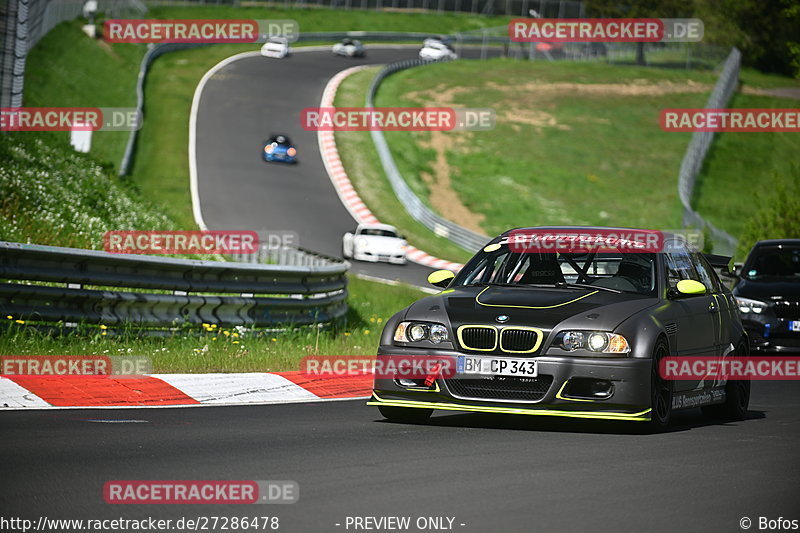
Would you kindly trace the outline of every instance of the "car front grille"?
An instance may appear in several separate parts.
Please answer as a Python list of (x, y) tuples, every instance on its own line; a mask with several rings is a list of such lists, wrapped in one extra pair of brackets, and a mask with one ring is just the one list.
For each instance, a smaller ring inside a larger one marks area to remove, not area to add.
[(775, 315), (779, 318), (790, 320), (800, 320), (800, 302), (794, 302), (781, 301), (775, 302), (774, 307)]
[(459, 329), (459, 340), (465, 349), (473, 351), (493, 351), (497, 344), (497, 331), (494, 327), (486, 326), (467, 326)]
[(500, 336), (500, 345), (501, 351), (515, 353), (528, 353), (533, 351), (537, 348), (540, 341), (539, 335), (536, 331), (529, 329), (524, 329), (506, 328), (501, 331)]
[(496, 377), (480, 379), (446, 379), (445, 383), (454, 396), (465, 398), (491, 399), (509, 401), (539, 401), (545, 397), (553, 382), (553, 376), (541, 375), (535, 378)]
[(466, 325), (458, 328), (458, 340), (462, 349), (467, 352), (474, 352), (500, 354), (529, 354), (538, 350), (544, 337), (540, 329), (523, 326), (508, 326), (499, 328), (489, 325)]

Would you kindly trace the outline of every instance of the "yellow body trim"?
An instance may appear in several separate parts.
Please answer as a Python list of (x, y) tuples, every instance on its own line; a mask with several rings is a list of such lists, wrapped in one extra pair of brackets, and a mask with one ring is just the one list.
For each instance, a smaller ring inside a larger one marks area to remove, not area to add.
[(563, 384), (557, 393), (556, 398), (561, 400), (579, 402), (593, 402), (596, 400), (586, 399), (580, 399), (564, 397), (562, 394), (563, 391), (569, 381), (570, 380), (566, 380)]
[(476, 297), (476, 303), (483, 306), (492, 307), (512, 308), (533, 309), (550, 309), (570, 304), (598, 293), (600, 291), (595, 291), (566, 302), (549, 306), (535, 306), (513, 305), (490, 304), (484, 303), (480, 301), (480, 296), (491, 287), (485, 287)]
[[(477, 325), (464, 325), (460, 326), (457, 330), (457, 337), (460, 345), (467, 349), (475, 351), (481, 351), (488, 352), (493, 351), (497, 348), (498, 344), (498, 334), (497, 329), (493, 326), (479, 324)], [(493, 331), (495, 335), (494, 343), (492, 347), (487, 349), (483, 349), (473, 348), (466, 345), (463, 340), (462, 335), (462, 331), (466, 328), (474, 328), (489, 329)]]
[(597, 411), (570, 411), (550, 409), (532, 409), (486, 406), (474, 406), (453, 404), (449, 403), (406, 400), (386, 400), (381, 398), (373, 391), (373, 399), (367, 402), (367, 405), (374, 406), (386, 405), (399, 407), (422, 408), (457, 411), (469, 411), (502, 414), (514, 414), (579, 418), (634, 421), (650, 421), (650, 408), (634, 413), (620, 413)]
[[(532, 353), (539, 349), (543, 341), (543, 333), (541, 329), (533, 327), (521, 326), (510, 326), (501, 328), (499, 335), (499, 344), (500, 350), (509, 353)], [(533, 348), (529, 350), (507, 350), (503, 348), (503, 343), (502, 339), (504, 331), (512, 331), (514, 330), (534, 331), (537, 335), (537, 339)]]
[(485, 247), (484, 247), (483, 251), (489, 253), (487, 252), (492, 252), (497, 250), (501, 248), (501, 244), (499, 243), (492, 243), (494, 244), (490, 244)]

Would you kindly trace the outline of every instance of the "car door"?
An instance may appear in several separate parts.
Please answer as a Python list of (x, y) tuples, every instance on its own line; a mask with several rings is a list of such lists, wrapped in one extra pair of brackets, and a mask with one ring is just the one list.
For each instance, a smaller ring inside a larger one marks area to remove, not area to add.
[[(671, 316), (677, 332), (672, 338), (674, 343), (673, 352), (680, 357), (699, 356), (715, 356), (718, 334), (714, 324), (718, 317), (719, 306), (712, 293), (713, 287), (707, 286), (706, 294), (692, 295), (676, 294), (670, 298)], [(705, 284), (696, 269), (690, 253), (683, 244), (678, 243), (670, 247), (670, 251), (663, 254), (666, 265), (668, 289), (676, 289), (678, 282), (682, 280), (694, 280)], [(700, 386), (702, 380), (697, 379), (675, 381), (675, 391), (691, 390)]]

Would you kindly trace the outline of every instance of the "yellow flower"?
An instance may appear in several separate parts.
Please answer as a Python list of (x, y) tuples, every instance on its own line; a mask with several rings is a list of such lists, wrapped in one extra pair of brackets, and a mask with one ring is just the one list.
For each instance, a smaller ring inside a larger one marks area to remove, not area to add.
[(238, 338), (239, 336), (239, 334), (235, 332), (232, 335), (233, 337)]
[(107, 326), (106, 325), (102, 325), (102, 323), (99, 327), (101, 328), (99, 329), (106, 330), (107, 328)]
[(345, 337), (346, 336), (350, 336), (350, 333), (348, 332), (344, 332)]
[(383, 321), (383, 319), (382, 318), (378, 318), (377, 321), (378, 323), (382, 323)]
[(369, 334), (370, 332), (370, 330), (366, 329), (365, 331), (364, 329), (364, 334)]
[(25, 322), (22, 320), (15, 320), (16, 323), (20, 324), (24, 324)]
[(209, 329), (210, 325), (206, 323), (202, 323), (202, 327), (207, 329), (208, 327)]
[(273, 342), (275, 342), (278, 340), (275, 338), (271, 338), (272, 343)]
[(107, 336), (107, 332), (106, 331), (102, 331), (101, 335), (105, 336), (106, 334)]
[(369, 321), (372, 323), (375, 323), (375, 319), (374, 317), (370, 317)]
[(232, 344), (239, 344), (239, 341), (233, 341)]
[(10, 320), (13, 319), (12, 315), (7, 315), (7, 317), (6, 318)]
[(229, 336), (230, 334), (230, 332), (228, 331), (223, 330), (222, 332), (225, 336)]
[(217, 340), (217, 337), (213, 337), (212, 340), (213, 341)]

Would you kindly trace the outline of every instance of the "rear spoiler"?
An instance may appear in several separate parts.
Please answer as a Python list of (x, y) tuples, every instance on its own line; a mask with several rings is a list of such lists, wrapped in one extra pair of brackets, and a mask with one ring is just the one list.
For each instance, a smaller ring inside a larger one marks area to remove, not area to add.
[(721, 269), (725, 272), (729, 273), (733, 273), (734, 269), (733, 258), (727, 256), (711, 254), (705, 253), (704, 256), (711, 266), (715, 268)]

